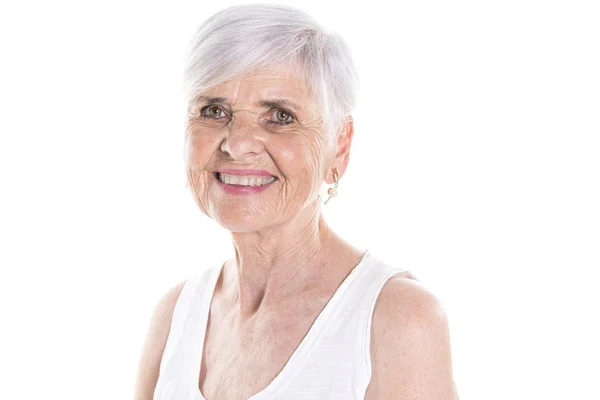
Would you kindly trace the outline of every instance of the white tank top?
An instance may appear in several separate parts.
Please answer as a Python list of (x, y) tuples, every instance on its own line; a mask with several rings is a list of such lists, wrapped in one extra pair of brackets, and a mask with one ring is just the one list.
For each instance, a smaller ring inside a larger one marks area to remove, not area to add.
[[(270, 400), (274, 399), (291, 400), (338, 400), (363, 399), (371, 377), (370, 342), (371, 321), (375, 303), (383, 285), (390, 277), (404, 271), (385, 264), (367, 250), (359, 263), (341, 284), (313, 324), (282, 370), (268, 386), (248, 400)], [(153, 400), (205, 400), (199, 389), (199, 374), (210, 304), (216, 283), (223, 266), (210, 269), (202, 275), (189, 280), (185, 283), (174, 309), (170, 330), (160, 366), (160, 372)]]

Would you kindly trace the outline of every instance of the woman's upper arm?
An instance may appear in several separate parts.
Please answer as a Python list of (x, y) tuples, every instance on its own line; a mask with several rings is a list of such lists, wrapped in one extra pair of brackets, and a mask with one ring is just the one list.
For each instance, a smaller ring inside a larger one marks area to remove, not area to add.
[(168, 336), (172, 317), (175, 305), (185, 283), (184, 281), (169, 290), (161, 299), (156, 306), (152, 315), (144, 344), (142, 350), (135, 387), (134, 396), (134, 400), (152, 400), (159, 373), (159, 369), (162, 356)]
[(367, 400), (397, 399), (442, 400), (458, 400), (453, 378), (449, 331), (447, 317), (439, 301), (416, 281), (399, 276), (390, 279), (384, 286), (377, 300), (373, 316), (371, 343), (372, 377), (366, 396)]

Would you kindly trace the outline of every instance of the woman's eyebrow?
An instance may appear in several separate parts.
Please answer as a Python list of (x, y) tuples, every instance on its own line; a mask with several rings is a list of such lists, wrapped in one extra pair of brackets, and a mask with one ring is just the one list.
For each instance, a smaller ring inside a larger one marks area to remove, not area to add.
[(199, 101), (200, 101), (211, 104), (219, 104), (226, 103), (227, 101), (227, 99), (223, 97), (214, 97), (200, 96), (196, 99)]
[[(303, 110), (298, 104), (286, 99), (270, 99), (268, 100), (262, 100), (258, 102), (258, 105), (262, 107), (277, 108), (292, 108), (296, 110)], [(198, 96), (197, 101), (209, 104), (222, 104), (227, 103), (227, 98), (223, 97)]]
[(301, 110), (302, 108), (296, 104), (286, 99), (272, 99), (268, 100), (262, 100), (257, 103), (262, 107), (286, 108), (290, 107), (295, 109), (297, 110)]

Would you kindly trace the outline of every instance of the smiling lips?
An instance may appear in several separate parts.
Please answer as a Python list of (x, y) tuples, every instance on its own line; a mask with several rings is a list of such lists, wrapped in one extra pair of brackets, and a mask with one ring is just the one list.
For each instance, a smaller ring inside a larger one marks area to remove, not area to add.
[(240, 175), (218, 172), (217, 177), (221, 182), (229, 185), (248, 186), (261, 186), (269, 184), (273, 182), (276, 178), (273, 176), (249, 175)]
[(253, 194), (264, 190), (272, 184), (277, 178), (266, 171), (262, 170), (247, 170), (225, 169), (220, 169), (213, 174), (220, 187), (226, 192), (232, 194)]

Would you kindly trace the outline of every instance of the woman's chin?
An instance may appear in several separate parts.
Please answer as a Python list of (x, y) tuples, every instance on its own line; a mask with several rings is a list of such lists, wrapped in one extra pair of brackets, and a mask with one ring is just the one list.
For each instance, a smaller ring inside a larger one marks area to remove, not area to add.
[(263, 215), (256, 215), (256, 213), (250, 214), (244, 214), (237, 212), (235, 213), (226, 213), (214, 216), (213, 217), (222, 227), (233, 233), (245, 233), (258, 231), (267, 224)]

